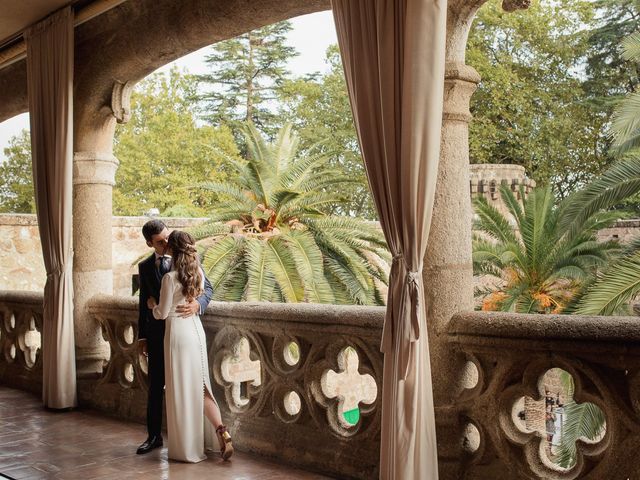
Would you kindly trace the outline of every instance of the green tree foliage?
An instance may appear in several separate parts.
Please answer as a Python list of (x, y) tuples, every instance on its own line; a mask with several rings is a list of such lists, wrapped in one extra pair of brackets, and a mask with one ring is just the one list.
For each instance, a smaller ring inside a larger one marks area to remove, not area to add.
[[(326, 59), (329, 68), (326, 73), (285, 82), (281, 91), (281, 114), (285, 120), (291, 122), (299, 133), (301, 150), (318, 149), (331, 158), (331, 165), (347, 178), (353, 179), (353, 183), (339, 186), (335, 193), (344, 192), (350, 201), (331, 206), (331, 213), (373, 219), (377, 219), (377, 215), (368, 184), (355, 129), (344, 76), (340, 53), (337, 45), (328, 47)], [(324, 139), (322, 143), (318, 144), (318, 139)]]
[(585, 79), (584, 66), (589, 50), (589, 31), (584, 27), (594, 21), (594, 10), (591, 2), (584, 0), (540, 0), (525, 11), (507, 14), (501, 10), (500, 1), (491, 1), (481, 9), (470, 34), (466, 62), (476, 68), (482, 77), (482, 81), (472, 99), (472, 112), (475, 118), (470, 127), (470, 154), (472, 163), (509, 163), (522, 165), (540, 185), (552, 185), (560, 197), (564, 197), (605, 169), (611, 160), (607, 154), (608, 144), (605, 128), (608, 121), (608, 113), (587, 100), (584, 88)]
[(286, 45), (286, 35), (292, 29), (291, 22), (285, 21), (257, 29), (229, 40), (223, 41), (212, 46), (212, 53), (205, 58), (211, 73), (199, 76), (200, 83), (211, 88), (199, 97), (203, 104), (204, 117), (214, 125), (229, 125), (235, 132), (244, 122), (251, 121), (264, 132), (274, 133), (278, 127), (278, 122), (271, 103), (276, 99), (278, 90), (289, 73), (286, 67), (288, 60), (297, 55), (294, 48)]
[[(613, 145), (617, 153), (623, 154), (640, 147), (640, 92), (631, 91), (617, 107), (612, 126), (614, 141)], [(623, 50), (623, 58), (636, 65), (640, 65), (640, 32), (636, 32), (625, 39), (622, 44)]]
[(493, 310), (523, 313), (560, 313), (570, 304), (584, 283), (595, 277), (598, 270), (606, 266), (612, 251), (618, 249), (615, 243), (600, 243), (596, 241), (596, 232), (616, 221), (617, 213), (595, 213), (575, 223), (571, 229), (566, 219), (571, 206), (569, 199), (557, 206), (551, 187), (538, 187), (520, 204), (508, 185), (503, 184), (500, 189), (501, 198), (509, 213), (505, 215), (493, 206), (482, 196), (474, 201), (477, 218), (473, 243), (474, 274), (492, 276), (502, 280), (498, 286), (478, 293), (484, 295), (483, 310)]
[(174, 216), (202, 216), (217, 198), (193, 187), (198, 183), (207, 180), (224, 180), (227, 174), (226, 157), (234, 158), (238, 155), (233, 136), (227, 127), (198, 126), (194, 104), (197, 82), (193, 76), (183, 74), (174, 69), (169, 74), (155, 74), (142, 81), (132, 95), (132, 118), (128, 123), (117, 128), (114, 152), (120, 163), (116, 175), (116, 184), (113, 194), (113, 215), (141, 215), (150, 208), (158, 208), (163, 215)]
[(298, 154), (299, 140), (288, 124), (282, 128), (272, 143), (267, 142), (251, 123), (246, 128), (247, 160), (241, 161), (229, 160), (235, 170), (226, 182), (210, 182), (202, 186), (222, 197), (210, 213), (210, 222), (192, 231), (205, 247), (203, 267), (214, 288), (214, 299), (230, 301), (261, 301), (354, 304), (384, 304), (382, 287), (388, 282), (384, 266), (390, 259), (381, 231), (378, 227), (360, 219), (327, 215), (325, 206), (340, 203), (340, 198), (326, 188), (349, 181), (331, 168), (328, 157), (322, 155)]
[(0, 212), (7, 213), (35, 213), (35, 202), (32, 175), (30, 133), (24, 129), (20, 134), (15, 136), (11, 139), (8, 147), (4, 149), (4, 154), (7, 158), (5, 162), (0, 165)]
[(637, 64), (631, 64), (622, 56), (619, 46), (623, 40), (640, 29), (640, 0), (596, 0), (593, 4), (597, 14), (593, 22), (596, 27), (590, 29), (588, 41), (589, 48), (587, 56), (585, 90), (590, 100), (609, 112), (618, 101), (621, 95), (632, 92), (636, 89), (639, 81), (639, 72)]

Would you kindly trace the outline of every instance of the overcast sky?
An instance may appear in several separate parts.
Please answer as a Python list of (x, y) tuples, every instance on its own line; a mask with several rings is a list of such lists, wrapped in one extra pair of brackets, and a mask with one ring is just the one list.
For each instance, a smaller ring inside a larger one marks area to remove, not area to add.
[[(296, 48), (300, 55), (291, 60), (289, 68), (295, 76), (318, 71), (325, 71), (327, 67), (324, 61), (326, 50), (328, 46), (337, 42), (336, 34), (331, 11), (326, 11), (299, 17), (292, 19), (293, 29), (289, 34), (288, 43)], [(25, 113), (0, 123), (0, 162), (5, 160), (4, 149), (8, 144), (11, 137), (17, 134), (23, 129), (29, 129), (29, 115)], [(201, 73), (205, 71), (204, 57), (209, 47), (207, 47), (179, 59), (159, 69), (158, 71), (167, 71), (176, 64), (180, 69), (185, 69), (192, 73)]]

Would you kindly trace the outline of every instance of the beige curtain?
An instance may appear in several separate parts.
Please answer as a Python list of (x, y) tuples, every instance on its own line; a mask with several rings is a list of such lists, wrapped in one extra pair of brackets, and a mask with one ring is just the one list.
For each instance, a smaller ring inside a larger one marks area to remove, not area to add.
[(384, 233), (393, 256), (388, 302), (381, 348), (385, 355), (383, 384), (380, 479), (434, 480), (438, 478), (436, 439), (422, 272), (433, 206), (439, 156), (443, 101), (446, 18), (447, 0), (331, 0), (354, 118), (372, 192)]
[(25, 34), (27, 49), (27, 73), (31, 134), (33, 174), (38, 222), (47, 277), (44, 293), (44, 310), (42, 344), (43, 366), (43, 401), (45, 406), (58, 409), (72, 407), (77, 404), (73, 308), (72, 261), (72, 100), (73, 74), (73, 12), (68, 6), (29, 29)]

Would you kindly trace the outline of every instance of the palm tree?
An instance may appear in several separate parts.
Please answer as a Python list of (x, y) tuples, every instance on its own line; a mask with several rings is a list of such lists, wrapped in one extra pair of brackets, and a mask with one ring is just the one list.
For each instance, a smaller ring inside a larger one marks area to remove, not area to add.
[(524, 313), (561, 313), (580, 290), (583, 283), (604, 267), (615, 244), (597, 242), (595, 236), (597, 231), (617, 219), (617, 213), (597, 213), (584, 219), (570, 231), (563, 226), (568, 206), (564, 204), (556, 205), (554, 194), (549, 187), (535, 189), (527, 199), (521, 190), (522, 206), (507, 184), (500, 186), (500, 196), (509, 214), (503, 214), (483, 197), (474, 200), (477, 217), (473, 242), (473, 262), (475, 275), (487, 275), (498, 278), (501, 285), (493, 289), (477, 290), (477, 294), (484, 296), (482, 310), (494, 310)]
[(246, 161), (227, 159), (233, 170), (227, 183), (210, 182), (201, 186), (222, 198), (218, 206), (210, 213), (208, 222), (193, 230), (203, 249), (203, 267), (214, 288), (214, 299), (232, 301), (304, 302), (375, 305), (383, 305), (389, 255), (382, 233), (376, 225), (359, 219), (327, 215), (326, 208), (344, 201), (338, 194), (327, 192), (327, 188), (349, 181), (329, 166), (329, 155), (298, 155), (298, 137), (292, 133), (290, 125), (285, 125), (272, 143), (268, 143), (250, 123), (245, 129), (247, 156)]

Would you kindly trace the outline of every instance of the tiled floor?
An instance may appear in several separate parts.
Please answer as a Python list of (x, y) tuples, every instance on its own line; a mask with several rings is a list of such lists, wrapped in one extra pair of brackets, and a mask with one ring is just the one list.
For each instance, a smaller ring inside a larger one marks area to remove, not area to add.
[(287, 467), (252, 455), (236, 452), (231, 462), (223, 462), (218, 456), (211, 454), (208, 460), (195, 464), (184, 464), (167, 460), (166, 448), (155, 450), (147, 455), (136, 455), (135, 450), (146, 434), (144, 426), (105, 417), (91, 411), (79, 411), (56, 413), (45, 411), (36, 397), (30, 394), (0, 386), (0, 473), (15, 479), (62, 479), (66, 480), (83, 479), (123, 480), (128, 479), (144, 480), (151, 479), (193, 480), (207, 479), (226, 480), (317, 480), (329, 478)]

